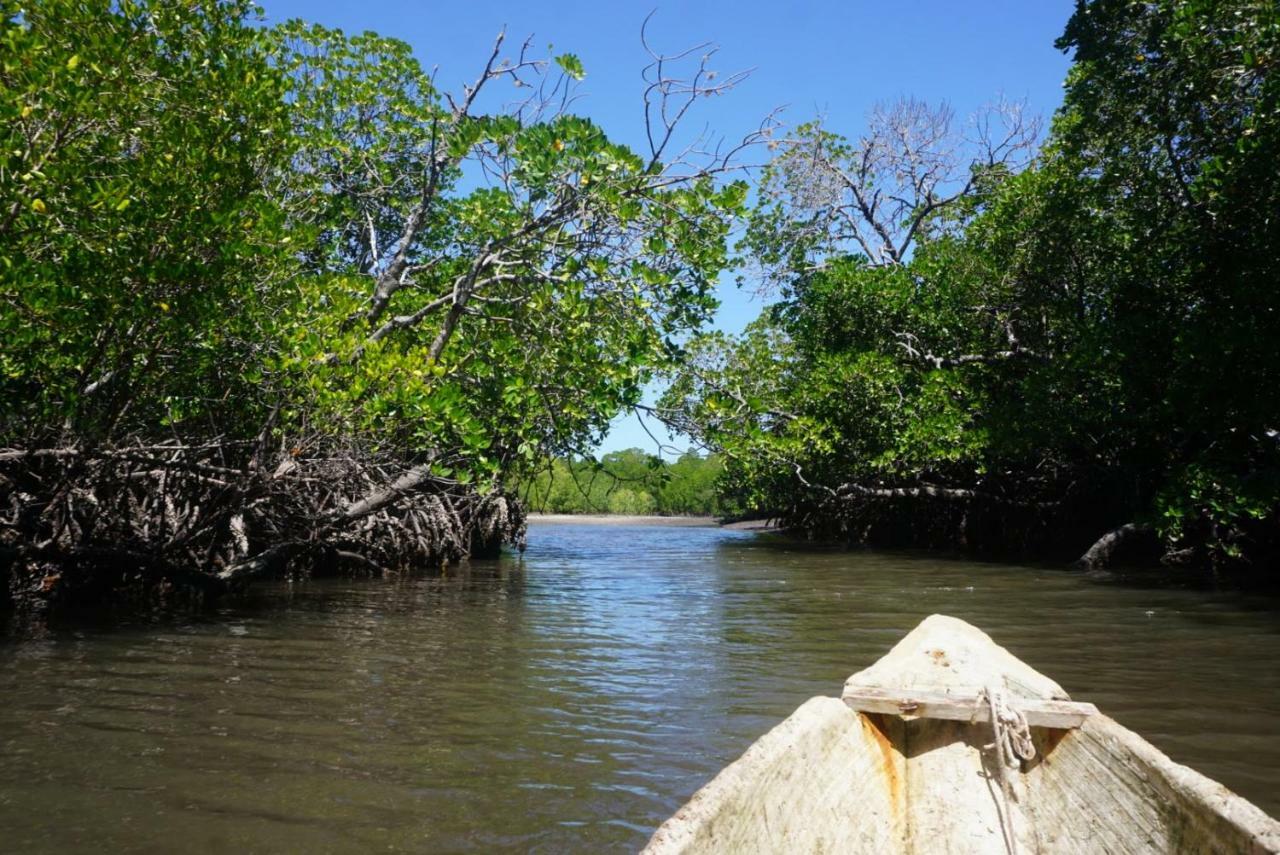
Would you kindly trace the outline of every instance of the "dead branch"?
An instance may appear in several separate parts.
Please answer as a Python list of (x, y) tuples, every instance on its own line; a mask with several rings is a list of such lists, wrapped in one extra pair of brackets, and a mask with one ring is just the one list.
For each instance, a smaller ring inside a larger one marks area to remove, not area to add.
[[(820, 267), (828, 256), (856, 249), (874, 266), (903, 265), (922, 234), (942, 234), (962, 228), (963, 217), (950, 216), (959, 202), (976, 194), (984, 175), (1022, 170), (1034, 156), (1042, 122), (1025, 114), (1025, 103), (1000, 100), (975, 113), (960, 127), (949, 104), (929, 105), (912, 97), (876, 106), (869, 116), (867, 132), (853, 143), (825, 128), (821, 119), (801, 128), (793, 136), (772, 142), (779, 150), (761, 187), (761, 197), (781, 207), (793, 241), (806, 248), (811, 266)], [(768, 283), (784, 280), (789, 270), (762, 270)]]

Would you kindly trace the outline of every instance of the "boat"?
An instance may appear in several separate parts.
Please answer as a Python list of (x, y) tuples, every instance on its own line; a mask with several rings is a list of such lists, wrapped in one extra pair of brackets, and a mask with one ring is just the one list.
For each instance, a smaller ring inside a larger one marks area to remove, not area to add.
[[(924, 620), (876, 663), (848, 679), (841, 698), (817, 697), (807, 701), (701, 789), (651, 836), (645, 855), (684, 853), (1111, 853), (1190, 852), (1259, 853), (1280, 851), (1280, 823), (1225, 787), (1172, 759), (1089, 704), (1072, 701), (1060, 686), (1011, 654), (980, 630), (957, 618), (935, 615)], [(1213, 728), (1213, 711), (1205, 710), (1205, 728)]]

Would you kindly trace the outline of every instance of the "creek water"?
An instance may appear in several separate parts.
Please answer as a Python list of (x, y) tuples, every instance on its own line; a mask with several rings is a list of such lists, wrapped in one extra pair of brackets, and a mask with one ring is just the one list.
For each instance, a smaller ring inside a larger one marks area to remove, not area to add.
[(764, 536), (711, 528), (543, 525), (531, 528), (528, 552), (432, 575), (388, 581), (325, 581), (260, 587), (249, 600), (198, 618), (68, 629), (0, 646), (0, 849), (9, 852), (114, 852), (633, 851), (700, 785), (811, 695), (837, 695), (845, 677), (875, 660), (924, 616), (939, 611), (969, 620), (1080, 699), (1090, 700), (1174, 757), (1235, 789), (1274, 815), (1280, 808), (1280, 601), (1101, 581), (1058, 570), (956, 561), (917, 555), (801, 549)]

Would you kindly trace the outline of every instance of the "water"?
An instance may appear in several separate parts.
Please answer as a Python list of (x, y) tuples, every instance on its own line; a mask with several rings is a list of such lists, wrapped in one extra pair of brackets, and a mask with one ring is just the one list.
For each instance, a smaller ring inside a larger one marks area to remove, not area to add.
[(1177, 759), (1217, 778), (1275, 815), (1280, 809), (1280, 603), (1233, 595), (1100, 584), (1067, 572), (870, 553), (816, 552), (773, 545), (755, 535), (711, 529), (571, 525), (534, 527), (527, 556), (478, 563), (439, 577), (380, 582), (326, 582), (258, 590), (255, 600), (198, 620), (68, 631), (0, 648), (0, 847), (9, 852), (446, 851), (633, 851), (688, 795), (809, 696), (838, 694), (844, 677), (873, 661), (928, 613), (945, 612), (974, 622), (1079, 698), (1091, 700)]

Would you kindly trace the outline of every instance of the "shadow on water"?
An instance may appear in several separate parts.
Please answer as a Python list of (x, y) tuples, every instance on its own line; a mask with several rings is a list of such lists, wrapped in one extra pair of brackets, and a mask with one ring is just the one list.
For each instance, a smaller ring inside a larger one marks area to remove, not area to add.
[(1232, 580), (1218, 580), (1203, 570), (1180, 566), (1140, 565), (1082, 571), (1063, 561), (980, 561), (961, 551), (903, 547), (899, 548), (872, 547), (823, 541), (811, 541), (779, 531), (770, 530), (757, 533), (753, 541), (727, 541), (719, 547), (725, 549), (744, 549), (807, 553), (818, 555), (875, 556), (898, 556), (932, 563), (949, 562), (995, 564), (999, 563), (1050, 573), (1062, 573), (1094, 584), (1165, 590), (1176, 589), (1250, 595), (1250, 599), (1240, 601), (1265, 610), (1272, 610), (1280, 605), (1280, 587), (1266, 580), (1258, 581), (1243, 587)]
[(307, 850), (593, 851), (634, 848), (695, 789), (809, 696), (838, 693), (844, 677), (873, 661), (926, 614), (944, 612), (972, 621), (1079, 698), (1087, 698), (1182, 761), (1233, 787), (1271, 812), (1280, 811), (1280, 623), (1276, 600), (1085, 579), (1080, 574), (901, 553), (829, 550), (727, 530), (559, 525), (531, 529), (529, 553), (435, 573), (380, 581), (325, 580), (260, 587), (244, 600), (201, 615), (55, 628), (49, 635), (0, 648), (0, 817), (8, 851)]

